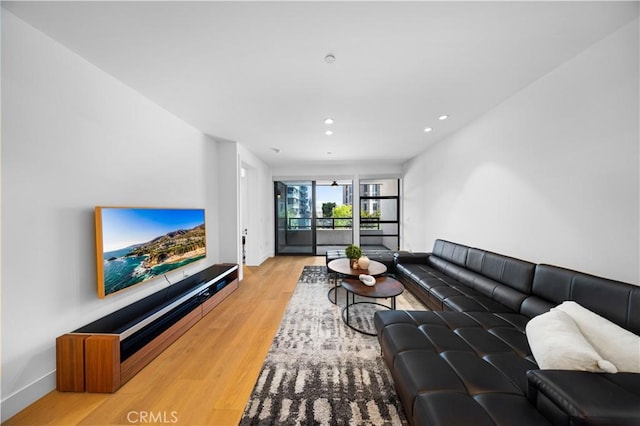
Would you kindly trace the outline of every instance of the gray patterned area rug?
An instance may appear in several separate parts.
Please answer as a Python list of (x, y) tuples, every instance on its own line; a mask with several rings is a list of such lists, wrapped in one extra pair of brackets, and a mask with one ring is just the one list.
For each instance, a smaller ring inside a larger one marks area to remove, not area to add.
[[(325, 266), (306, 266), (288, 305), (241, 420), (241, 425), (403, 425), (407, 422), (394, 388), (391, 376), (382, 359), (377, 338), (359, 333), (346, 326), (341, 316), (345, 301), (344, 290), (338, 289), (338, 306), (328, 302), (327, 293), (330, 287)], [(382, 308), (376, 305), (357, 305), (350, 314), (358, 327), (373, 330), (373, 310)], [(427, 309), (406, 290), (397, 300), (397, 309)]]

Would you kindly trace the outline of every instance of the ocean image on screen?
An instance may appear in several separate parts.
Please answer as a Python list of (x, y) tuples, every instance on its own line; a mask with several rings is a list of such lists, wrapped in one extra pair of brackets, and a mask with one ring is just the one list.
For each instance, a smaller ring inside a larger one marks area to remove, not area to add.
[(133, 208), (101, 208), (104, 296), (166, 273), (206, 257), (206, 241), (204, 215), (204, 209), (155, 209)]

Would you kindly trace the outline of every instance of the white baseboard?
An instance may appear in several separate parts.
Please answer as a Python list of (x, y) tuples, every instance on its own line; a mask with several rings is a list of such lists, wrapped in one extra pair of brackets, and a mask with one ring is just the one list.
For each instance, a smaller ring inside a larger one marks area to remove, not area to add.
[(18, 391), (0, 401), (0, 421), (4, 422), (24, 409), (56, 388), (56, 374), (55, 370), (50, 373), (37, 380)]

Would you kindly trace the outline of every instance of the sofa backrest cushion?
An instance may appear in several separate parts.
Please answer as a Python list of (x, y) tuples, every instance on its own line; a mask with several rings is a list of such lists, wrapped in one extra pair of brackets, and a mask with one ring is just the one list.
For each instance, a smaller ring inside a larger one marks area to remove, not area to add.
[(575, 301), (584, 307), (608, 319), (618, 325), (636, 334), (640, 334), (640, 287), (587, 274), (580, 272), (554, 266), (541, 264), (537, 266), (534, 276), (532, 290), (534, 296), (544, 299), (553, 305), (557, 305), (567, 300)]
[(436, 256), (460, 266), (465, 267), (469, 247), (459, 244), (439, 239), (434, 242), (434, 247), (432, 253)]
[(535, 264), (522, 260), (483, 250), (469, 247), (467, 257), (466, 268), (483, 275), (493, 280), (506, 285), (523, 293), (530, 294), (535, 266)]

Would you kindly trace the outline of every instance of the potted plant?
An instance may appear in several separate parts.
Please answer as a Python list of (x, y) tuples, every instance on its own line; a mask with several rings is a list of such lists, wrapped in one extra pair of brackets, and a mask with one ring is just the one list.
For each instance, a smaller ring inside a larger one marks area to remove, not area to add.
[(355, 269), (359, 269), (358, 264), (358, 260), (362, 255), (362, 251), (360, 247), (356, 245), (350, 244), (352, 245), (347, 246), (345, 250), (346, 257), (350, 259), (351, 268)]

